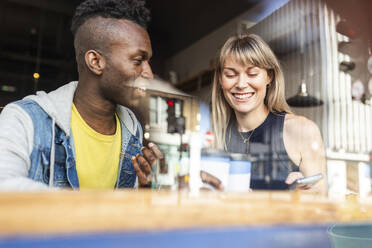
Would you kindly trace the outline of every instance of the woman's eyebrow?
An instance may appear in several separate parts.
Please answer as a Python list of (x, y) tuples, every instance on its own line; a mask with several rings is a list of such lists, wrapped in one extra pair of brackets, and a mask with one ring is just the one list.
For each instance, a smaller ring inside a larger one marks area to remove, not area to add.
[(257, 66), (251, 66), (246, 69), (249, 70), (257, 68)]
[(229, 70), (236, 71), (236, 69), (235, 68), (227, 67), (223, 67), (223, 69), (228, 69)]
[[(227, 69), (231, 70), (236, 71), (236, 69), (231, 67), (225, 67), (227, 66), (223, 67), (223, 69)], [(249, 70), (257, 68), (257, 66), (251, 66), (246, 69)]]

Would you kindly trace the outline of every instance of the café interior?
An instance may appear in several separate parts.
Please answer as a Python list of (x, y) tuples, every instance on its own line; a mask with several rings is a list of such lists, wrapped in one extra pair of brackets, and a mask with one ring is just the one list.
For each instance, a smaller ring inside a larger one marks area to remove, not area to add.
[[(90, 190), (64, 190), (20, 192), (0, 191), (0, 247), (120, 247), (128, 245), (135, 247), (224, 247), (317, 247), (321, 248), (372, 247), (372, 28), (372, 0), (269, 0), (197, 1), (147, 0), (146, 5), (152, 13), (148, 31), (154, 52), (150, 63), (155, 77), (141, 89), (146, 93), (137, 108), (132, 109), (143, 128), (143, 144), (155, 143), (164, 155), (165, 165), (156, 160), (152, 168), (152, 185), (146, 189)], [(247, 154), (232, 154), (214, 147), (215, 138), (212, 125), (212, 86), (217, 64), (217, 52), (232, 34), (257, 34), (270, 46), (280, 63), (285, 78), (285, 97), (292, 112), (310, 119), (319, 129), (323, 141), (326, 164), (322, 178), (326, 185), (326, 192), (320, 193), (293, 187), (283, 190), (250, 190), (251, 171), (232, 174), (232, 168), (238, 164), (254, 165), (265, 184), (276, 180), (276, 173), (264, 173), (264, 165), (269, 163), (275, 172), (278, 159), (264, 145)], [(78, 80), (72, 35), (70, 30), (71, 18), (80, 0), (5, 0), (0, 2), (0, 102), (0, 111), (8, 104), (40, 91), (50, 92), (69, 82)], [(214, 174), (224, 183), (224, 190), (217, 190), (201, 181), (200, 170)]]

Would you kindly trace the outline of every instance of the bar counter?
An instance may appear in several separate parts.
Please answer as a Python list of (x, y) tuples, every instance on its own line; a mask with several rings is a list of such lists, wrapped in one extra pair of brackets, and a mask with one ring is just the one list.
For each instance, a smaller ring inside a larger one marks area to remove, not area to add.
[[(295, 191), (287, 192), (258, 191), (245, 194), (238, 194), (214, 192), (203, 192), (191, 194), (187, 191), (172, 192), (168, 191), (134, 190), (110, 192), (98, 191), (88, 191), (74, 192), (70, 191), (35, 193), (0, 193), (0, 247), (50, 247), (46, 244), (42, 245), (46, 237), (55, 241), (54, 248), (62, 239), (66, 242), (69, 238), (76, 241), (76, 245), (70, 240), (69, 247), (102, 247), (98, 244), (106, 239), (105, 247), (117, 247), (115, 242), (122, 243), (128, 243), (132, 239), (132, 247), (142, 247), (149, 242), (151, 247), (174, 247), (170, 237), (180, 237), (176, 242), (178, 247), (190, 247), (182, 243), (182, 239), (188, 235), (200, 245), (209, 246), (211, 240), (216, 240), (223, 234), (238, 235), (237, 240), (242, 239), (253, 238), (249, 242), (254, 242), (260, 232), (264, 236), (270, 233), (275, 236), (275, 232), (285, 233), (294, 239), (290, 232), (300, 234), (298, 230), (306, 230), (303, 234), (310, 240), (309, 231), (318, 233), (318, 241), (320, 232), (324, 240), (322, 247), (327, 247), (326, 232), (328, 226), (337, 222), (372, 222), (372, 198), (366, 198), (360, 201), (356, 195), (348, 195), (344, 201), (335, 202), (314, 194)], [(210, 239), (203, 241), (190, 234), (202, 233), (211, 235)], [(96, 241), (86, 246), (81, 240), (82, 236), (86, 240), (92, 240), (86, 237), (96, 237)], [(227, 240), (222, 240), (213, 247), (229, 247)], [(288, 247), (318, 247), (312, 243), (308, 246), (303, 243), (299, 246), (290, 243)], [(259, 242), (254, 247), (262, 247)], [(155, 237), (158, 242), (151, 241)], [(195, 243), (192, 247), (199, 247)], [(133, 235), (139, 239), (133, 239)], [(138, 246), (134, 244), (144, 244)]]

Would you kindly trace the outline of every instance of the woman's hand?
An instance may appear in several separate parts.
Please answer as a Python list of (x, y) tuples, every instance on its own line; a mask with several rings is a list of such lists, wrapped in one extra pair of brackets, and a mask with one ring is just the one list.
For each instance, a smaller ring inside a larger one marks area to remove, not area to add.
[[(297, 179), (304, 178), (303, 174), (300, 172), (291, 172), (286, 179), (285, 183), (289, 185), (290, 185), (296, 182)], [(311, 187), (307, 185), (298, 187), (300, 189), (305, 190), (309, 190)]]

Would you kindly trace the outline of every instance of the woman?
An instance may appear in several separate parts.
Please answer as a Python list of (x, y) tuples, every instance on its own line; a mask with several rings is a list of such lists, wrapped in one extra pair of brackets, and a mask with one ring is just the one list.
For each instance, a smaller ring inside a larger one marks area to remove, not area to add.
[[(251, 174), (251, 189), (288, 189), (298, 178), (310, 176), (320, 173), (324, 174), (326, 165), (323, 142), (318, 128), (313, 122), (301, 116), (294, 115), (289, 108), (285, 100), (284, 92), (284, 80), (282, 71), (274, 54), (267, 44), (259, 36), (252, 34), (231, 37), (225, 43), (220, 52), (214, 77), (212, 96), (212, 117), (217, 147), (235, 153), (248, 153), (252, 155), (259, 154), (258, 158), (259, 162), (253, 163)], [(325, 190), (325, 179), (313, 186), (313, 190)]]

